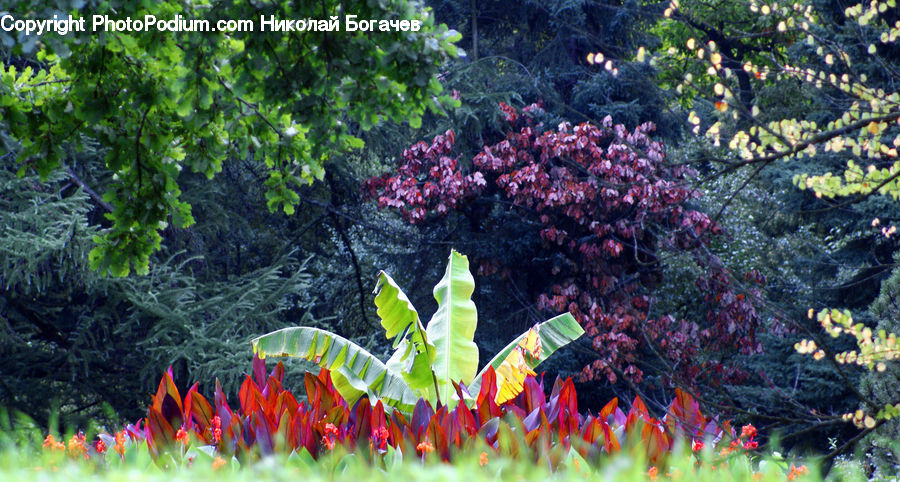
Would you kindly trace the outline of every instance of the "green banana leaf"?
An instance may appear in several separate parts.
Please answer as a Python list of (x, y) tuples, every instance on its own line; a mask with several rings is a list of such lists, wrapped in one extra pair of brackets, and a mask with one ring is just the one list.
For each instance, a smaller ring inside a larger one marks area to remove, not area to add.
[(402, 376), (413, 390), (428, 389), (435, 384), (431, 366), (436, 354), (434, 345), (428, 340), (425, 329), (416, 310), (406, 295), (393, 279), (385, 272), (381, 270), (375, 290), (376, 295), (374, 301), (387, 339), (397, 337), (394, 343), (395, 351), (385, 366)]
[(334, 386), (341, 395), (351, 406), (364, 394), (368, 394), (370, 400), (380, 399), (386, 405), (408, 413), (412, 411), (419, 397), (408, 385), (402, 376), (391, 370), (376, 357), (358, 345), (336, 334), (312, 327), (290, 327), (273, 332), (252, 340), (254, 353), (261, 358), (284, 356), (303, 358), (331, 371)]
[[(526, 359), (526, 362), (532, 370), (545, 359), (564, 346), (580, 337), (585, 332), (571, 314), (567, 312), (539, 324), (535, 327), (541, 342), (542, 354), (540, 359)], [(470, 394), (474, 395), (479, 392), (483, 375), (489, 366), (497, 369), (511, 352), (528, 333), (527, 330), (511, 342), (502, 350), (496, 354), (467, 387)]]
[(447, 404), (452, 401), (452, 397), (455, 392), (451, 382), (470, 382), (477, 372), (479, 351), (473, 340), (477, 322), (477, 311), (471, 296), (475, 288), (474, 279), (469, 271), (469, 263), (467, 257), (452, 249), (444, 277), (435, 287), (433, 291), (438, 307), (426, 329), (427, 338), (434, 344), (436, 351), (432, 367), (436, 377), (441, 402)]

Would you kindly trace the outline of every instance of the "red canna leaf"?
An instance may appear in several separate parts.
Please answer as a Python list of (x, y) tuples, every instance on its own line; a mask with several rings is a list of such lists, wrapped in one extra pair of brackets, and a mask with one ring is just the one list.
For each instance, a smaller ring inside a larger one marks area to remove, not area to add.
[(164, 417), (160, 411), (151, 406), (148, 410), (147, 422), (147, 427), (148, 437), (147, 442), (150, 453), (154, 460), (157, 460), (162, 453), (168, 450), (175, 445), (175, 431), (171, 425)]
[(482, 383), (476, 402), (476, 406), (481, 406), (483, 401), (487, 400), (494, 401), (496, 398), (497, 390), (496, 383), (497, 385), (496, 374), (493, 368), (489, 366), (482, 377)]
[(385, 415), (384, 407), (380, 399), (376, 404), (372, 411), (371, 422), (373, 430), (377, 430), (381, 427), (387, 428), (387, 423)]
[(543, 389), (537, 381), (532, 377), (527, 377), (525, 380), (522, 393), (523, 393), (524, 409), (529, 414), (537, 408), (546, 408), (546, 398)]
[(492, 367), (489, 366), (482, 377), (482, 383), (480, 391), (476, 401), (476, 405), (480, 424), (483, 425), (490, 419), (500, 416), (501, 412), (495, 401), (497, 392), (496, 383), (496, 375)]
[[(426, 433), (426, 438), (435, 448), (436, 452), (440, 454), (443, 460), (449, 460), (449, 448), (447, 435), (436, 414), (432, 419), (428, 426)], [(438, 413), (445, 409), (442, 407)]]
[(163, 376), (159, 384), (158, 389), (154, 397), (152, 405), (157, 411), (162, 411), (162, 405), (166, 395), (170, 396), (176, 403), (179, 412), (183, 412), (183, 409), (180, 395), (172, 377), (172, 369), (170, 366), (167, 372)]
[(563, 384), (559, 397), (561, 406), (567, 411), (569, 415), (578, 415), (577, 396), (572, 378), (569, 376)]
[(649, 423), (652, 420), (645, 405), (639, 396), (635, 396), (634, 400), (627, 416), (625, 424), (625, 432), (630, 434), (635, 427), (641, 422)]
[(371, 423), (371, 416), (372, 410), (371, 405), (367, 396), (362, 396), (357, 402), (354, 411), (354, 415), (353, 419), (355, 430), (354, 436), (357, 442), (362, 442), (372, 437), (375, 432), (372, 428)]
[(248, 446), (254, 443), (259, 447), (260, 451), (263, 455), (270, 455), (274, 453), (274, 440), (272, 435), (275, 431), (273, 427), (260, 412), (255, 412), (250, 416), (252, 431), (255, 438), (254, 442), (248, 442)]
[(500, 421), (499, 417), (488, 420), (484, 423), (481, 426), (478, 433), (488, 444), (496, 448), (497, 436)]
[(706, 420), (702, 415), (699, 408), (699, 404), (687, 393), (676, 387), (676, 396), (670, 405), (666, 420), (666, 424), (670, 433), (674, 435), (681, 434), (687, 434), (699, 439), (703, 439), (703, 430), (706, 424)]
[(295, 442), (292, 438), (291, 412), (285, 410), (279, 419), (276, 431), (274, 435), (274, 446), (273, 451), (282, 451), (286, 453), (289, 453), (296, 448)]
[(270, 376), (267, 380), (265, 388), (263, 394), (270, 405), (274, 407), (275, 401), (278, 397), (284, 390), (280, 381), (275, 378)]
[(195, 383), (188, 392), (185, 398), (185, 414), (184, 419), (187, 424), (191, 425), (199, 436), (207, 443), (211, 443), (212, 439), (212, 433), (209, 429), (211, 424), (212, 417), (214, 416), (213, 409), (209, 402), (197, 391), (198, 383)]
[(641, 439), (647, 451), (648, 459), (655, 464), (664, 454), (668, 452), (671, 446), (670, 440), (668, 436), (658, 423), (646, 423), (641, 431)]
[(631, 409), (629, 415), (634, 413), (647, 419), (651, 418), (648, 410), (646, 406), (640, 397), (636, 395), (634, 400), (633, 400)]
[(265, 361), (258, 357), (256, 353), (254, 353), (252, 364), (253, 380), (256, 384), (257, 388), (261, 391), (265, 389), (266, 385), (266, 376)]
[(192, 413), (193, 410), (192, 405), (192, 393), (196, 393), (200, 382), (195, 382), (188, 391), (185, 396), (183, 404), (183, 418), (186, 429), (193, 429), (194, 425)]
[(468, 437), (472, 437), (477, 432), (480, 427), (477, 420), (465, 403), (459, 403), (455, 410), (457, 415), (456, 415), (461, 431), (465, 433)]
[(435, 413), (429, 402), (421, 398), (415, 405), (412, 415), (410, 428), (418, 439), (428, 426)]
[(395, 410), (391, 416), (392, 423), (390, 425), (390, 440), (392, 447), (396, 449), (401, 447), (404, 443), (411, 444), (410, 447), (415, 447), (415, 437), (408, 428), (409, 426), (405, 418), (400, 412)]
[(258, 398), (256, 395), (259, 391), (256, 384), (252, 381), (249, 375), (245, 377), (239, 391), (239, 399), (242, 417), (248, 417), (258, 409)]
[(291, 415), (295, 413), (299, 408), (299, 404), (291, 392), (287, 391), (282, 391), (275, 400), (273, 406), (273, 414), (279, 418), (285, 413)]
[[(663, 422), (653, 419), (640, 397), (635, 397), (627, 416), (618, 407), (618, 399), (611, 400), (595, 418), (579, 415), (574, 383), (571, 379), (557, 380), (548, 401), (534, 377), (524, 379), (523, 392), (515, 399), (499, 406), (492, 402), (491, 389), (483, 387), (476, 401), (481, 404), (474, 411), (461, 402), (452, 410), (443, 405), (435, 411), (425, 400), (418, 401), (409, 421), (396, 409), (388, 417), (380, 400), (372, 407), (367, 398), (360, 399), (351, 411), (342, 399), (335, 397), (330, 381), (308, 374), (304, 382), (312, 397), (300, 404), (275, 376), (268, 376), (264, 395), (250, 376), (245, 377), (240, 390), (241, 413), (233, 413), (217, 380), (214, 407), (199, 394), (197, 382), (188, 390), (183, 404), (184, 412), (178, 412), (176, 400), (169, 394), (165, 376), (162, 384), (160, 410), (150, 406), (146, 420), (145, 435), (135, 428), (136, 437), (145, 436), (155, 460), (176, 444), (175, 429), (182, 427), (181, 420), (206, 443), (213, 443), (210, 427), (214, 416), (220, 418), (221, 437), (216, 447), (220, 454), (242, 458), (254, 450), (264, 454), (305, 449), (315, 458), (323, 448), (323, 436), (328, 438), (328, 448), (338, 443), (370, 448), (383, 454), (388, 445), (408, 452), (427, 442), (445, 460), (452, 458), (452, 448), (463, 449), (479, 438), (506, 454), (528, 449), (535, 456), (544, 457), (552, 468), (561, 460), (558, 451), (550, 450), (555, 443), (565, 449), (574, 445), (586, 459), (601, 451), (613, 454), (621, 449), (613, 427), (624, 430), (633, 442), (642, 444), (650, 460), (656, 463), (672, 449), (674, 437), (680, 434), (692, 439), (705, 434), (717, 439), (732, 431), (730, 423), (724, 421), (722, 430), (702, 416), (696, 400), (678, 389)], [(692, 435), (683, 429), (691, 420), (700, 425)], [(463, 387), (456, 385), (457, 396), (462, 394)], [(332, 402), (327, 410), (323, 400)], [(493, 373), (484, 378), (489, 382)], [(526, 407), (534, 408), (526, 414)]]
[(331, 423), (337, 426), (345, 426), (348, 416), (348, 412), (341, 406), (334, 406), (327, 412), (325, 416), (322, 420), (325, 423)]
[(223, 426), (230, 424), (233, 417), (233, 413), (228, 404), (220, 383), (218, 379), (216, 379), (216, 385), (214, 401), (216, 408), (216, 414), (221, 417)]
[(175, 427), (180, 427), (184, 424), (183, 415), (181, 408), (181, 402), (175, 399), (167, 393), (164, 396), (160, 412), (163, 417), (167, 420), (169, 424)]
[(597, 416), (602, 420), (608, 421), (609, 417), (614, 413), (617, 408), (618, 404), (618, 399), (619, 398), (615, 397), (606, 404), (601, 410)]
[(282, 362), (279, 362), (270, 374), (270, 377), (275, 378), (279, 383), (283, 383), (285, 372), (284, 366)]

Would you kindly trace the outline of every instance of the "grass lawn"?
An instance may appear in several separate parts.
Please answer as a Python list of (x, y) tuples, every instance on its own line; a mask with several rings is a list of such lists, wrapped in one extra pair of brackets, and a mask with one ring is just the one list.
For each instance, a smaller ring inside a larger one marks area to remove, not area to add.
[[(392, 451), (369, 462), (359, 456), (337, 450), (316, 460), (298, 455), (262, 457), (250, 463), (240, 464), (237, 459), (226, 460), (200, 449), (186, 448), (180, 462), (170, 459), (172, 469), (163, 470), (154, 463), (144, 442), (129, 444), (122, 457), (110, 450), (103, 457), (93, 452), (90, 460), (69, 454), (67, 450), (42, 448), (38, 439), (13, 441), (5, 436), (0, 458), (0, 480), (17, 481), (164, 481), (168, 482), (206, 480), (243, 481), (282, 480), (331, 481), (335, 480), (396, 482), (404, 480), (452, 481), (469, 482), (503, 480), (518, 481), (568, 480), (639, 481), (652, 480), (723, 481), (786, 481), (792, 465), (774, 457), (752, 459), (742, 456), (701, 463), (691, 454), (681, 451), (656, 470), (650, 469), (640, 455), (621, 454), (605, 459), (595, 467), (572, 452), (564, 456), (554, 471), (547, 462), (499, 455), (490, 448), (472, 450), (472, 454), (456, 454), (453, 464), (443, 463), (436, 457), (409, 457)], [(866, 480), (844, 466), (841, 472), (831, 474), (841, 480)], [(791, 480), (821, 480), (813, 465), (809, 464), (809, 469)]]

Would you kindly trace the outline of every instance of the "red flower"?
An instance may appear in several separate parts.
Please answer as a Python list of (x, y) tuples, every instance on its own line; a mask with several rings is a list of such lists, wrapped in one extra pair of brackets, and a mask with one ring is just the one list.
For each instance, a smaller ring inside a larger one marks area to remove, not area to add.
[(330, 423), (326, 423), (324, 430), (324, 434), (322, 438), (322, 442), (328, 450), (332, 450), (336, 442), (336, 438), (339, 433), (338, 428), (334, 424)]
[(94, 445), (95, 449), (98, 453), (103, 454), (107, 451), (107, 449), (106, 445), (102, 439), (98, 439), (95, 443)]
[(692, 449), (694, 452), (698, 452), (703, 450), (704, 446), (704, 442), (699, 440), (694, 440), (692, 443)]
[(211, 419), (213, 440), (214, 444), (218, 444), (220, 442), (222, 433), (221, 426), (221, 418), (217, 415)]
[(189, 441), (189, 436), (187, 432), (184, 428), (183, 426), (178, 429), (178, 430), (176, 434), (176, 440), (181, 442), (182, 444), (187, 445)]
[(749, 441), (744, 443), (744, 448), (748, 450), (752, 450), (757, 448), (759, 444), (755, 441), (751, 440)]
[(388, 442), (389, 436), (389, 432), (384, 426), (380, 426), (377, 430), (375, 430), (372, 436), (373, 444), (377, 450), (386, 450)]

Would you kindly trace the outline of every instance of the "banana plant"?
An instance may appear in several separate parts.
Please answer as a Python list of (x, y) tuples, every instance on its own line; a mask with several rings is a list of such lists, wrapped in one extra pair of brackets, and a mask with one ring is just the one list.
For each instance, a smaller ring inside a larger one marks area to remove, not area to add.
[(351, 405), (366, 394), (372, 402), (380, 399), (384, 405), (410, 414), (419, 399), (452, 406), (460, 401), (454, 383), (468, 386), (471, 393), (477, 393), (487, 366), (494, 367), (498, 388), (496, 402), (500, 403), (515, 397), (522, 389), (522, 382), (543, 359), (583, 334), (583, 330), (569, 312), (538, 324), (512, 341), (478, 373), (478, 349), (473, 340), (477, 322), (477, 310), (471, 298), (475, 286), (467, 257), (452, 249), (443, 278), (432, 290), (438, 306), (426, 328), (409, 299), (393, 279), (383, 271), (379, 273), (375, 291), (375, 306), (387, 339), (393, 339), (393, 354), (386, 363), (356, 344), (336, 334), (312, 327), (295, 327), (282, 329), (252, 340), (254, 352), (260, 359), (269, 356), (287, 356), (303, 358), (329, 370), (335, 388)]

